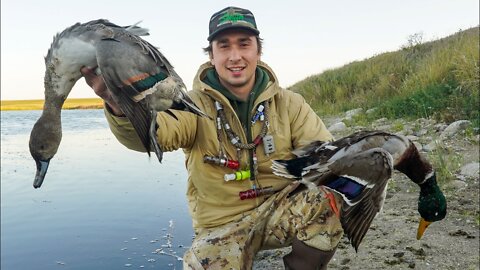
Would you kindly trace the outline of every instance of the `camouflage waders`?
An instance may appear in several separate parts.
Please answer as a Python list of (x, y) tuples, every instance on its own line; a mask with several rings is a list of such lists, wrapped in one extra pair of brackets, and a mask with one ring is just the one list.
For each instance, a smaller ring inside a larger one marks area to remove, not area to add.
[[(262, 204), (237, 221), (225, 224), (217, 227), (200, 229), (196, 231), (196, 236), (191, 247), (184, 255), (184, 269), (237, 269), (251, 269), (255, 255), (259, 250), (276, 248), (289, 246), (295, 237), (311, 247), (326, 251), (333, 250), (339, 242), (343, 234), (342, 228), (339, 220), (332, 210), (325, 193), (319, 189), (315, 190), (304, 190), (295, 194), (288, 196), (299, 184), (293, 183), (270, 197)], [(341, 198), (336, 198), (337, 206), (340, 207)]]

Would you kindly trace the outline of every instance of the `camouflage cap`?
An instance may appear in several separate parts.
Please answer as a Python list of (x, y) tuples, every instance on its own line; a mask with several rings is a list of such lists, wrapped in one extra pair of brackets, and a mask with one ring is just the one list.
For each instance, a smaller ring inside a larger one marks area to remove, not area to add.
[(254, 16), (250, 10), (244, 9), (236, 7), (227, 7), (213, 14), (210, 20), (209, 25), (209, 35), (207, 39), (208, 41), (212, 41), (217, 34), (222, 31), (228, 29), (236, 28), (245, 29), (250, 31), (257, 35), (260, 33), (257, 27), (256, 22)]

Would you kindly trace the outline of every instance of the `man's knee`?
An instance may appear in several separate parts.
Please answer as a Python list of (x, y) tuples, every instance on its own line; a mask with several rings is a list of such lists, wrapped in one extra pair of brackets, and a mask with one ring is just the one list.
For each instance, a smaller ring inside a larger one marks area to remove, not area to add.
[(322, 250), (312, 247), (308, 245), (296, 238), (292, 243), (292, 251), (283, 258), (285, 269), (298, 270), (296, 269), (309, 270), (319, 270), (326, 269), (329, 262), (334, 255), (336, 250), (336, 247), (330, 250)]

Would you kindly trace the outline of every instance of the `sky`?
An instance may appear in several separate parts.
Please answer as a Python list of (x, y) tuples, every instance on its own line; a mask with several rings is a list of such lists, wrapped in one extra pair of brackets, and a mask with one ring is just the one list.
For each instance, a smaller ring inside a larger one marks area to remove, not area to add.
[[(1, 0), (1, 91), (0, 96), (1, 100), (44, 99), (43, 79), (45, 71), (44, 59), (55, 34), (76, 23), (103, 18), (119, 25), (130, 25), (142, 21), (140, 25), (150, 30), (150, 36), (144, 38), (157, 47), (173, 65), (189, 88), (199, 66), (208, 60), (202, 49), (207, 46), (208, 22), (213, 13), (227, 6), (236, 6), (249, 9), (254, 13), (264, 46), (262, 59), (273, 68), (281, 86), (287, 87), (309, 76), (356, 61), (361, 60), (386, 52), (399, 50), (412, 34), (421, 33), (424, 41), (431, 41), (479, 25), (479, 0), (353, 0), (339, 1), (323, 0), (265, 1), (251, 0), (247, 1), (149, 0), (138, 1), (98, 0), (69, 1), (65, 0)], [(96, 96), (81, 78), (70, 93), (69, 98), (83, 98)]]

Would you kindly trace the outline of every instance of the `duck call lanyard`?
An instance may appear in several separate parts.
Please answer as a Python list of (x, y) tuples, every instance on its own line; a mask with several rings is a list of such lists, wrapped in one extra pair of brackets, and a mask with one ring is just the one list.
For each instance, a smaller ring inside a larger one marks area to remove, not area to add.
[[(251, 121), (254, 125), (259, 119), (262, 123), (262, 127), (260, 132), (251, 143), (243, 143), (238, 135), (232, 130), (230, 125), (227, 120), (224, 109), (221, 103), (215, 100), (215, 107), (217, 111), (216, 124), (217, 122), (217, 135), (220, 145), (220, 153), (219, 157), (204, 156), (204, 162), (211, 163), (237, 170), (240, 166), (239, 162), (242, 149), (250, 152), (250, 166), (249, 170), (241, 170), (237, 171), (233, 174), (227, 174), (223, 177), (225, 181), (244, 180), (248, 178), (252, 181), (254, 181), (253, 188), (239, 193), (240, 200), (258, 197), (267, 194), (273, 193), (272, 187), (262, 188), (258, 182), (256, 176), (258, 173), (258, 167), (256, 153), (256, 148), (263, 140), (267, 155), (274, 152), (273, 141), (273, 137), (267, 134), (269, 125), (268, 118), (269, 105), (267, 100), (258, 105), (256, 112)], [(223, 127), (230, 143), (236, 147), (237, 151), (237, 161), (227, 159), (224, 153), (221, 133)]]

